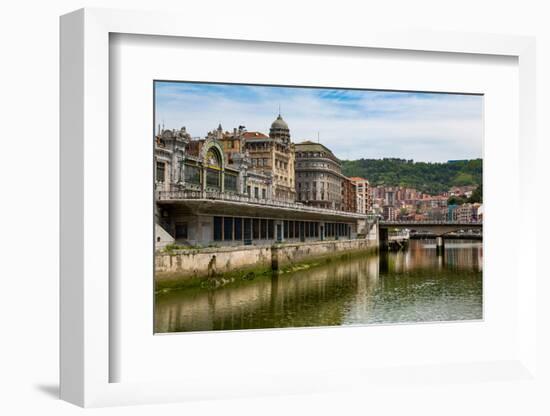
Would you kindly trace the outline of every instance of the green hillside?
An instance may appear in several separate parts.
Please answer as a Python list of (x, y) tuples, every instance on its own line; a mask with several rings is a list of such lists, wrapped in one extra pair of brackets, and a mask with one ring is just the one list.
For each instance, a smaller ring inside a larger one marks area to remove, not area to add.
[(346, 159), (342, 161), (343, 174), (347, 176), (357, 176), (367, 178), (372, 185), (402, 186), (411, 187), (430, 194), (436, 194), (448, 190), (451, 186), (480, 185), (482, 180), (482, 159), (451, 161), (444, 163), (437, 163), (415, 162), (411, 160), (386, 158), (384, 159), (362, 159), (350, 161)]

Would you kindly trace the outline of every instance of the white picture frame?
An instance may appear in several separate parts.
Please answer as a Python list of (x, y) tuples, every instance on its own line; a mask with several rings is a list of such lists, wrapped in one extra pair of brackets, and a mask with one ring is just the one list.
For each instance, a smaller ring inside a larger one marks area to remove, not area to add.
[(303, 33), (293, 28), (280, 32), (275, 26), (265, 25), (261, 32), (240, 34), (223, 27), (211, 28), (201, 22), (188, 22), (182, 27), (183, 16), (167, 13), (135, 12), (100, 9), (83, 9), (61, 17), (61, 315), (61, 398), (82, 407), (181, 401), (201, 398), (250, 396), (268, 394), (330, 391), (341, 388), (340, 376), (345, 373), (358, 385), (372, 385), (381, 380), (388, 382), (398, 374), (395, 369), (382, 368), (368, 373), (346, 369), (336, 370), (333, 376), (321, 381), (316, 373), (294, 375), (287, 369), (272, 379), (245, 383), (232, 383), (228, 374), (220, 374), (218, 382), (197, 379), (180, 381), (110, 382), (110, 365), (119, 358), (110, 348), (111, 327), (109, 309), (113, 307), (109, 277), (113, 263), (109, 253), (111, 217), (110, 210), (110, 171), (113, 162), (109, 157), (109, 35), (116, 33), (145, 35), (273, 42), (284, 44), (328, 45), (339, 47), (374, 48), (460, 54), (504, 55), (517, 58), (519, 67), (519, 115), (520, 215), (517, 235), (520, 262), (524, 277), (521, 281), (517, 296), (519, 339), (518, 355), (500, 363), (482, 362), (459, 365), (448, 363), (424, 368), (420, 364), (414, 377), (431, 378), (436, 371), (451, 380), (479, 382), (471, 373), (483, 369), (521, 380), (536, 377), (536, 287), (535, 252), (526, 248), (535, 240), (536, 220), (529, 209), (535, 194), (531, 180), (535, 167), (535, 86), (535, 42), (533, 38), (503, 35), (449, 33), (364, 31), (328, 37), (320, 28)]

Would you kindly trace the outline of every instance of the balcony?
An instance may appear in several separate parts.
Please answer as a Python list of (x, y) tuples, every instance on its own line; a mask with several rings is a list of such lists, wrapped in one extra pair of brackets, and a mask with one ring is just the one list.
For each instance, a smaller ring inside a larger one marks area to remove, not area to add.
[(364, 214), (309, 206), (298, 202), (271, 199), (257, 198), (250, 196), (241, 194), (215, 191), (181, 190), (176, 191), (155, 191), (155, 200), (159, 203), (167, 204), (188, 201), (217, 201), (251, 207), (256, 206), (285, 210), (299, 211), (305, 213), (317, 214), (329, 216), (344, 216), (348, 218), (363, 219), (368, 217)]

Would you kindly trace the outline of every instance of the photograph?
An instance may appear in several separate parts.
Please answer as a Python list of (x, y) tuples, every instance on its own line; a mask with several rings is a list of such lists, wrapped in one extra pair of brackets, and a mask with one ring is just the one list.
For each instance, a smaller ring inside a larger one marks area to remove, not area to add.
[(223, 0), (185, 1), (21, 0), (2, 3), (4, 136), (3, 167), (3, 328), (1, 416), (37, 415), (80, 416), (89, 408), (94, 416), (213, 416), (322, 416), (368, 414), (384, 416), (550, 416), (550, 310), (547, 262), (550, 221), (546, 221), (550, 164), (550, 35), (548, 1), (466, 1), (448, 6), (437, 0), (375, 2), (346, 0), (335, 2)]
[(466, 321), (483, 320), (483, 172), (484, 94), (378, 90), (284, 85), (263, 85), (154, 80), (153, 167), (154, 249), (154, 333), (245, 330)]

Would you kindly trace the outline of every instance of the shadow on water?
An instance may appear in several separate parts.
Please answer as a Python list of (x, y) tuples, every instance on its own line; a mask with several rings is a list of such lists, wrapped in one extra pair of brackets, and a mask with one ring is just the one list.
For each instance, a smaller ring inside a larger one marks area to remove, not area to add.
[(447, 244), (444, 256), (437, 256), (434, 243), (422, 241), (411, 241), (408, 251), (393, 253), (383, 253), (328, 263), (309, 269), (253, 280), (215, 289), (200, 289), (176, 291), (157, 295), (155, 315), (155, 332), (171, 332), (346, 325), (407, 322), (469, 320), (482, 318), (482, 246), (479, 242), (471, 243)]

